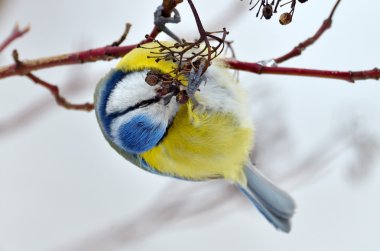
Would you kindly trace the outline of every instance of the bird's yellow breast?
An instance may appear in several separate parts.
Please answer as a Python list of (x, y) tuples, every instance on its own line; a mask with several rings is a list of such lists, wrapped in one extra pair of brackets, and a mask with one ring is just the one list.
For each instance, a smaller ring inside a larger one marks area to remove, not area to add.
[(190, 107), (183, 105), (179, 110), (168, 131), (166, 136), (161, 143), (152, 149), (142, 154), (142, 156), (148, 164), (163, 173), (194, 180), (202, 180), (212, 178), (223, 177), (232, 181), (240, 183), (245, 183), (245, 179), (242, 173), (243, 167), (247, 160), (252, 144), (252, 128), (246, 127), (241, 127), (241, 123), (231, 114), (220, 112), (212, 112), (206, 110), (192, 111)]

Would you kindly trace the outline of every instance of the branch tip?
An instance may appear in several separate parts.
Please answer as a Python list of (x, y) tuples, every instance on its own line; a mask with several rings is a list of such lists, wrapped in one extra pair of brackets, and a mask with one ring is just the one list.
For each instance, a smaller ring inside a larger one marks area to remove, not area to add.
[(290, 59), (298, 56), (301, 55), (304, 50), (315, 43), (332, 25), (333, 16), (341, 0), (338, 0), (335, 4), (328, 17), (322, 23), (322, 24), (315, 34), (311, 37), (300, 43), (289, 52), (286, 54), (282, 56), (275, 59), (276, 63), (279, 64), (284, 62)]
[(371, 70), (357, 71), (337, 71), (325, 70), (305, 69), (301, 68), (279, 67), (275, 67), (263, 66), (262, 64), (256, 63), (244, 62), (232, 59), (224, 59), (225, 63), (232, 69), (245, 71), (254, 73), (259, 74), (264, 74), (287, 75), (294, 76), (313, 77), (334, 79), (343, 80), (353, 83), (357, 80), (365, 80), (369, 79), (378, 80), (380, 79), (380, 71), (377, 67)]
[(114, 47), (120, 46), (120, 44), (124, 42), (127, 37), (132, 26), (132, 24), (130, 23), (126, 23), (124, 31), (119, 39), (115, 41), (109, 46)]
[(27, 77), (36, 84), (41, 86), (49, 90), (55, 99), (56, 103), (60, 106), (70, 110), (93, 111), (92, 110), (94, 109), (94, 105), (91, 103), (85, 102), (87, 103), (79, 104), (74, 104), (70, 102), (67, 101), (64, 97), (60, 95), (60, 91), (58, 87), (58, 86), (49, 83), (43, 80), (32, 73), (29, 72), (24, 75)]
[(30, 25), (28, 25), (22, 29), (20, 31), (19, 25), (16, 23), (11, 33), (0, 45), (0, 52), (1, 52), (14, 41), (19, 38), (25, 34), (30, 31)]

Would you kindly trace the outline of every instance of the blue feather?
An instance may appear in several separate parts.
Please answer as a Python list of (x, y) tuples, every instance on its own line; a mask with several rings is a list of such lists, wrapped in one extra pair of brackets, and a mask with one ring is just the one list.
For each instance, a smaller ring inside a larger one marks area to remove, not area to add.
[[(166, 133), (165, 131), (161, 137), (159, 137), (157, 133), (159, 130), (162, 134), (162, 128), (156, 131), (159, 126), (149, 123), (145, 125), (142, 134), (140, 129), (140, 135), (136, 132), (132, 134), (132, 137), (128, 136), (127, 133), (130, 129), (124, 128), (120, 136), (121, 138), (124, 137), (124, 149), (120, 148), (120, 146), (116, 146), (113, 138), (111, 135), (111, 126), (113, 119), (126, 113), (128, 111), (118, 112), (120, 113), (107, 114), (106, 108), (109, 97), (113, 90), (119, 82), (131, 72), (126, 72), (116, 69), (112, 69), (102, 80), (99, 85), (95, 94), (96, 106), (96, 114), (105, 137), (113, 147), (117, 147), (122, 155), (137, 166), (151, 173), (160, 174), (157, 170), (150, 166), (136, 153), (142, 150), (146, 137), (141, 138), (141, 134), (147, 136), (150, 132), (153, 136), (154, 140), (149, 140), (151, 147), (156, 140), (158, 145)], [(130, 127), (133, 124), (129, 124)], [(158, 141), (157, 138), (161, 138)], [(135, 141), (135, 144), (131, 143)], [(131, 149), (135, 149), (132, 152)]]
[(247, 186), (245, 187), (239, 186), (239, 188), (248, 198), (265, 217), (272, 224), (278, 229), (285, 232), (289, 232), (291, 228), (291, 224), (290, 220), (294, 214), (295, 208), (295, 204), (293, 200), (287, 193), (280, 189), (275, 186), (268, 180), (254, 167), (254, 166), (250, 165), (245, 167), (244, 171), (247, 179)]
[(124, 72), (120, 70), (113, 69), (104, 79), (106, 80), (103, 82), (97, 98), (97, 106), (96, 111), (98, 112), (98, 116), (101, 122), (101, 125), (106, 133), (110, 138), (110, 126), (114, 117), (108, 116), (107, 117), (106, 108), (108, 99), (113, 89), (114, 89), (118, 82), (120, 82), (128, 73)]
[(118, 137), (121, 142), (121, 147), (126, 151), (132, 153), (141, 153), (146, 151), (156, 146), (166, 132), (166, 126), (162, 124), (158, 123), (154, 123), (151, 119), (146, 116), (142, 115), (138, 115), (133, 117), (130, 121), (120, 126), (118, 130)]

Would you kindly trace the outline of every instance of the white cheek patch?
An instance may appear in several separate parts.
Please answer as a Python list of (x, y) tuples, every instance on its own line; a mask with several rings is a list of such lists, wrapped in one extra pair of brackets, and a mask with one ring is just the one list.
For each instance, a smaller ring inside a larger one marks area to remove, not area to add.
[(166, 105), (166, 110), (167, 116), (169, 123), (171, 123), (175, 116), (179, 108), (179, 106), (178, 102), (177, 102), (175, 97), (173, 97), (170, 102)]
[(118, 112), (122, 112), (133, 106), (143, 100), (154, 98), (156, 95), (155, 87), (149, 85), (145, 82), (145, 78), (147, 74), (148, 70), (144, 70), (146, 71), (135, 72), (127, 74), (120, 82), (118, 82), (108, 98), (106, 106), (106, 111), (107, 115)]

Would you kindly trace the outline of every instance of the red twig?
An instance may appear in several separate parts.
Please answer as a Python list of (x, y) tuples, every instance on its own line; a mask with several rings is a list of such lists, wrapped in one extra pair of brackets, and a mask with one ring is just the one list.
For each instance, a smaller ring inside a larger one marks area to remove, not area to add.
[[(46, 95), (46, 97), (37, 99), (25, 104), (23, 108), (20, 108), (21, 110), (11, 115), (6, 118), (0, 119), (0, 138), (6, 137), (16, 133), (25, 128), (38, 121), (38, 118), (55, 107), (54, 102), (52, 99), (51, 95)], [(81, 93), (80, 92), (86, 90), (93, 92), (93, 86), (84, 83), (93, 83), (98, 81), (98, 76), (91, 74), (85, 74), (77, 68), (70, 69), (69, 78), (64, 81), (65, 95)], [(60, 92), (62, 89), (60, 86)]]
[(124, 32), (123, 33), (120, 38), (112, 43), (111, 46), (118, 46), (123, 42), (124, 42), (132, 26), (130, 23), (126, 23)]
[(63, 107), (67, 109), (76, 110), (91, 111), (94, 109), (94, 105), (91, 103), (75, 104), (68, 102), (65, 98), (60, 95), (59, 88), (55, 85), (49, 83), (45, 81), (31, 73), (27, 73), (25, 76), (32, 80), (35, 83), (44, 87), (49, 90), (54, 97), (58, 105)]
[(136, 47), (138, 45), (134, 44), (132, 45), (117, 47), (107, 46), (88, 50), (66, 54), (32, 60), (24, 60), (22, 66), (18, 66), (15, 64), (7, 65), (9, 66), (0, 67), (0, 79), (3, 78), (18, 75), (24, 75), (32, 71), (53, 67), (65, 65), (77, 64), (81, 64), (89, 62), (93, 62), (103, 60), (109, 60), (121, 57)]
[[(94, 109), (94, 105), (90, 103), (77, 104), (73, 104), (69, 102), (63, 97), (60, 94), (58, 86), (49, 83), (29, 72), (25, 74), (25, 76), (32, 80), (35, 83), (41, 86), (42, 86), (50, 91), (54, 97), (58, 105), (63, 107), (67, 109), (75, 110), (79, 110), (90, 111)], [(12, 55), (15, 62), (16, 67), (23, 67), (23, 62), (19, 60), (19, 56), (17, 50), (13, 50), (13, 51)]]
[(161, 31), (155, 26), (154, 27), (150, 34), (146, 36), (146, 37), (142, 42), (141, 40), (140, 44), (150, 43), (148, 42), (153, 42), (158, 35)]
[(270, 67), (264, 66), (258, 63), (254, 63), (244, 62), (233, 59), (229, 59), (224, 62), (232, 69), (246, 71), (258, 74), (267, 74), (288, 75), (297, 76), (314, 77), (336, 79), (345, 80), (352, 83), (357, 80), (373, 79), (378, 80), (380, 79), (380, 70), (376, 68), (371, 70), (361, 71), (341, 71), (319, 70), (298, 68), (280, 67)]
[(18, 24), (16, 24), (13, 29), (11, 33), (0, 45), (0, 52), (1, 52), (9, 45), (15, 40), (20, 37), (22, 36), (30, 30), (30, 27), (28, 26), (20, 30)]
[[(0, 68), (0, 78), (3, 78), (16, 75), (24, 75), (33, 81), (33, 82), (46, 88), (50, 91), (56, 100), (57, 104), (68, 109), (91, 111), (94, 107), (92, 103), (74, 104), (70, 103), (63, 97), (60, 94), (58, 86), (48, 83), (30, 72), (46, 68), (63, 65), (77, 64), (102, 60), (109, 60), (120, 57), (124, 55), (137, 46), (138, 44), (120, 47), (119, 46), (125, 39), (132, 25), (126, 24), (125, 30), (120, 38), (109, 46), (68, 54), (61, 55), (33, 60), (26, 60), (22, 62), (19, 59), (17, 50), (13, 51), (14, 64), (3, 67)], [(11, 34), (0, 46), (0, 52), (14, 40), (29, 31), (29, 26), (22, 30), (19, 30), (18, 26), (16, 25)], [(163, 4), (164, 8), (163, 13), (164, 16), (170, 16), (172, 11), (176, 6), (184, 0), (163, 0)], [(150, 35), (139, 44), (146, 43), (154, 40), (160, 32), (155, 26)]]
[(286, 54), (282, 56), (275, 59), (274, 59), (277, 64), (279, 64), (292, 58), (301, 55), (302, 51), (316, 42), (324, 33), (324, 32), (330, 28), (332, 24), (333, 16), (341, 0), (337, 0), (328, 18), (324, 20), (324, 21), (321, 26), (315, 34), (311, 37), (300, 43), (289, 52)]
[[(27, 60), (23, 61), (21, 67), (14, 64), (0, 68), (0, 79), (11, 76), (20, 75), (24, 75), (32, 71), (64, 65), (78, 64), (103, 60), (108, 60), (120, 57), (137, 46), (135, 45), (127, 45), (129, 46), (115, 47), (104, 47), (78, 52), (33, 60)], [(233, 69), (247, 71), (259, 74), (274, 74), (289, 75), (328, 78), (340, 79), (352, 82), (355, 80), (374, 79), (379, 80), (380, 72), (377, 68), (367, 71), (344, 72), (340, 71), (316, 70), (296, 68), (280, 67), (267, 67), (257, 63), (251, 63), (230, 59), (226, 59), (225, 61), (227, 65)]]
[[(32, 60), (24, 60), (21, 65), (12, 64), (4, 67), (0, 67), (0, 79), (3, 78), (18, 75), (25, 75), (31, 72), (36, 70), (59, 66), (66, 65), (77, 64), (81, 64), (89, 62), (99, 61), (104, 60), (108, 61), (117, 58), (121, 57), (133, 49), (136, 48), (137, 44), (125, 46), (120, 47), (118, 46), (108, 46), (77, 52), (65, 54), (49, 57)], [(163, 11), (164, 15), (169, 15), (176, 6), (184, 0), (163, 0), (164, 11)], [(145, 40), (141, 41), (140, 44), (147, 43), (153, 41), (157, 37), (160, 32), (155, 26), (152, 31)]]

